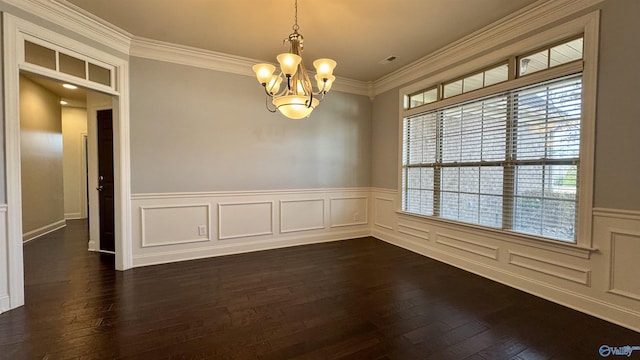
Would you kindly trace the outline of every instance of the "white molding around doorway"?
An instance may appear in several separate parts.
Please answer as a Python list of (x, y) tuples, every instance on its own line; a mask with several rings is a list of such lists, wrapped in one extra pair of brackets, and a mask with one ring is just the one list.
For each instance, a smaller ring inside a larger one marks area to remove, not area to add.
[[(7, 217), (6, 235), (8, 292), (10, 308), (18, 307), (24, 304), (23, 256), (22, 247), (22, 219), (20, 150), (19, 77), (20, 71), (24, 68), (33, 73), (50, 77), (57, 80), (68, 80), (67, 76), (24, 63), (23, 43), (25, 36), (34, 36), (42, 41), (80, 55), (111, 65), (115, 69), (117, 89), (108, 93), (113, 97), (114, 120), (114, 167), (116, 182), (115, 186), (116, 246), (116, 269), (125, 270), (132, 267), (131, 238), (129, 148), (129, 65), (127, 60), (90, 47), (85, 44), (24, 20), (8, 13), (3, 13), (3, 41), (5, 142), (6, 165)], [(95, 85), (88, 81), (76, 81), (87, 88), (98, 91), (105, 91), (104, 86)]]

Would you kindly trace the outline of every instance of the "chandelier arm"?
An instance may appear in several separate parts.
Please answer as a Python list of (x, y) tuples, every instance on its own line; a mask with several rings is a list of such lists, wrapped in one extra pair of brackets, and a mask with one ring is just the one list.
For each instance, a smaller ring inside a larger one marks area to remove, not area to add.
[[(272, 99), (276, 97), (282, 96), (287, 92), (288, 88), (287, 86), (287, 88), (279, 89), (279, 92), (275, 94), (271, 95), (271, 97)], [(282, 78), (283, 76), (286, 77), (286, 76), (281, 70), (280, 72), (277, 76)]]
[(325, 92), (326, 85), (326, 81), (323, 81), (323, 85), (321, 90), (320, 88), (317, 93), (314, 94), (319, 95), (322, 97), (318, 100), (321, 101), (324, 97), (324, 96), (327, 92), (326, 90)]
[(301, 80), (304, 84), (308, 86), (309, 87), (304, 89), (310, 93), (313, 93), (313, 86), (307, 72), (306, 68), (302, 62), (301, 62), (299, 66), (299, 71), (301, 74)]
[(274, 107), (272, 110), (269, 106), (269, 99), (271, 99), (271, 97), (266, 97), (265, 100), (265, 104), (266, 108), (269, 112), (274, 113), (277, 111), (277, 108)]
[(313, 101), (313, 92), (310, 92), (309, 96), (309, 100), (307, 106), (307, 108), (311, 108)]
[(288, 91), (288, 89), (287, 88), (283, 88), (279, 93), (275, 94), (274, 94), (270, 97), (275, 98), (280, 97), (285, 95)]

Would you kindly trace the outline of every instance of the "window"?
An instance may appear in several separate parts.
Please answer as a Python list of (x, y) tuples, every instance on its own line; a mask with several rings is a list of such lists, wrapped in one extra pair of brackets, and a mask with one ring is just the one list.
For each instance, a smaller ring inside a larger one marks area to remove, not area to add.
[(32, 65), (34, 65), (78, 78), (80, 80), (84, 80), (114, 88), (114, 68), (105, 64), (105, 66), (98, 65), (89, 60), (80, 56), (66, 54), (56, 46), (44, 46), (45, 42), (39, 41), (41, 44), (27, 40), (31, 37), (26, 37), (24, 41), (24, 61), (28, 69)]
[(408, 97), (409, 103), (408, 108), (414, 108), (423, 105), (427, 104), (432, 103), (438, 100), (437, 93), (437, 88), (434, 88), (423, 90), (415, 94), (413, 94)]
[[(406, 116), (403, 121), (402, 188), (403, 211), (518, 232), (568, 242), (576, 242), (582, 108), (582, 65), (569, 64), (576, 60), (575, 50), (579, 49), (582, 58), (582, 38), (547, 47), (530, 54), (549, 54), (567, 64), (561, 70), (545, 75), (545, 70), (535, 70), (541, 73), (527, 81), (507, 80), (497, 92), (486, 92), (476, 97), (466, 98), (457, 103), (450, 101), (442, 106), (432, 105), (432, 109)], [(446, 87), (459, 82), (463, 84), (486, 77), (486, 71), (473, 73), (458, 80), (444, 83), (443, 99), (447, 97)], [(565, 55), (553, 54), (559, 51)], [(552, 63), (558, 67), (563, 64)]]
[[(424, 105), (433, 103), (443, 98), (447, 98), (480, 89), (509, 80), (508, 79), (508, 65), (504, 63), (466, 76), (462, 78), (445, 83), (440, 86), (436, 86), (421, 90), (415, 93), (409, 95), (405, 101), (405, 109), (412, 109)], [(441, 97), (439, 98), (438, 88), (441, 88)]]
[(508, 80), (508, 64), (501, 64), (487, 70), (468, 75), (461, 79), (449, 82), (443, 85), (443, 98), (446, 98), (465, 93), (476, 90)]
[(563, 42), (559, 45), (553, 46), (529, 55), (518, 57), (519, 69), (518, 74), (521, 76), (534, 73), (546, 69), (577, 60), (582, 59), (583, 50), (583, 38), (581, 37), (574, 40)]

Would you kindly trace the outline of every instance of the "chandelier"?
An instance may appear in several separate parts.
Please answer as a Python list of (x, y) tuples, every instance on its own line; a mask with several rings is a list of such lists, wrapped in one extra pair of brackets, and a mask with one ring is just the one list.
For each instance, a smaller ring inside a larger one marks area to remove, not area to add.
[[(278, 110), (288, 118), (297, 119), (308, 117), (313, 110), (322, 100), (325, 94), (330, 90), (335, 78), (333, 71), (337, 63), (333, 60), (324, 58), (313, 61), (316, 72), (315, 78), (318, 91), (314, 91), (313, 86), (302, 60), (301, 55), (303, 48), (303, 36), (298, 33), (299, 27), (297, 20), (297, 0), (295, 0), (295, 13), (293, 31), (283, 42), (289, 42), (290, 51), (276, 56), (281, 69), (279, 74), (275, 76), (276, 67), (270, 64), (263, 63), (254, 65), (252, 68), (255, 73), (259, 83), (263, 86), (267, 95), (266, 107), (271, 112)], [(287, 81), (282, 90), (280, 89), (283, 81)], [(268, 105), (270, 99), (273, 106)]]

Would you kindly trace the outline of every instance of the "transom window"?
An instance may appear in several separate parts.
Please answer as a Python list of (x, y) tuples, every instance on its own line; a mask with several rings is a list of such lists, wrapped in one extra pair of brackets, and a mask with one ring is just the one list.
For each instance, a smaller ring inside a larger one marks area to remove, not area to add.
[[(576, 242), (582, 108), (582, 61), (582, 37), (549, 46), (524, 55), (547, 53), (549, 59), (545, 68), (523, 56), (489, 69), (477, 72), (409, 95), (407, 107), (423, 106), (413, 99), (419, 94), (426, 94), (435, 90), (439, 99), (431, 102), (430, 109), (403, 118), (402, 187), (402, 211), (524, 233), (569, 242)], [(439, 101), (465, 93), (465, 82), (473, 84), (468, 92), (502, 82), (495, 92), (486, 91), (477, 97), (456, 102), (448, 101), (442, 106), (437, 105)], [(505, 76), (510, 73), (507, 64), (518, 64), (518, 69), (507, 79), (486, 83), (487, 75), (503, 68)], [(526, 82), (518, 77), (531, 74), (532, 68), (522, 70), (523, 63), (536, 64), (534, 70), (541, 73)], [(457, 93), (447, 95), (447, 87), (456, 84)], [(555, 71), (548, 71), (552, 67), (560, 67)]]
[(23, 45), (24, 50), (23, 57), (25, 69), (30, 71), (32, 66), (40, 72), (44, 71), (55, 74), (54, 76), (71, 76), (73, 80), (82, 85), (83, 82), (90, 82), (92, 86), (105, 87), (115, 91), (115, 68), (111, 65), (106, 64), (83, 56), (57, 46), (24, 34), (25, 39)]

